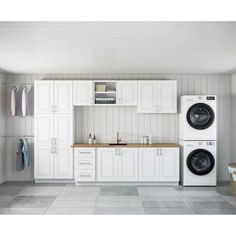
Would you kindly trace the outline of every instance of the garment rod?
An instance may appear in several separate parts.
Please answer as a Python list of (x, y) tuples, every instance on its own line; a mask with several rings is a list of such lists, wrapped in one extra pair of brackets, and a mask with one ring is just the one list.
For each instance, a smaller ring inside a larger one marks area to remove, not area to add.
[(4, 138), (17, 137), (15, 138), (22, 137), (34, 137), (34, 135), (18, 135), (14, 136), (13, 134), (13, 136), (9, 135), (3, 135), (0, 137)]

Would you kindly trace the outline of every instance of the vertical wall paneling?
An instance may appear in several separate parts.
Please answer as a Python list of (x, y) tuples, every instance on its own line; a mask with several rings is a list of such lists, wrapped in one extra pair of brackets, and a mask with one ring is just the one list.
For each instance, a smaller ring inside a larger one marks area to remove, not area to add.
[[(177, 79), (178, 103), (178, 111), (179, 109), (179, 98), (181, 95), (202, 94), (217, 94), (218, 106), (217, 116), (218, 120), (218, 180), (224, 180), (228, 179), (227, 168), (227, 163), (234, 159), (231, 154), (231, 128), (230, 124), (231, 120), (231, 77), (227, 75), (118, 75), (105, 75), (107, 76), (97, 75), (9, 75), (3, 85), (5, 93), (7, 110), (6, 121), (6, 135), (21, 135), (26, 134), (33, 135), (33, 81), (37, 79), (127, 79)], [(93, 106), (89, 107), (77, 107), (74, 109), (75, 113), (75, 142), (87, 142), (88, 133), (96, 134), (97, 142), (116, 142), (116, 132), (119, 131), (121, 138), (123, 142), (140, 142), (141, 136), (151, 133), (153, 137), (153, 142), (178, 142), (178, 114), (136, 114), (136, 107), (115, 107)], [(15, 117), (10, 117), (10, 92), (13, 85), (16, 85), (20, 92), (25, 84), (31, 88), (30, 102), (31, 115), (25, 118), (21, 116)], [(27, 171), (19, 172), (15, 172), (15, 159), (17, 138), (4, 138), (6, 152), (7, 166), (7, 171), (6, 175), (8, 180), (33, 180), (33, 164)], [(30, 152), (33, 156), (33, 138), (30, 138)]]

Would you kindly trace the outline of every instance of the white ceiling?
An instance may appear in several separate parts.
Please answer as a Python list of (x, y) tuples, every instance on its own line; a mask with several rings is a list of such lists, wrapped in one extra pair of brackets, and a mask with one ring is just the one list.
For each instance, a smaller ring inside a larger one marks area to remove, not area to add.
[(229, 73), (236, 72), (236, 22), (0, 22), (0, 70), (18, 73), (39, 73), (96, 74), (126, 74), (130, 73), (135, 74), (147, 74), (151, 73), (160, 74), (164, 73), (171, 74), (206, 74)]

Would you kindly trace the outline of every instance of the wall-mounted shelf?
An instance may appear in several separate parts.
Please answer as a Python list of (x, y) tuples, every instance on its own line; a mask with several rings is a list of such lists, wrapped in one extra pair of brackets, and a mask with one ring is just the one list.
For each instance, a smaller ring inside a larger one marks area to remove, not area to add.
[(95, 106), (96, 104), (98, 105), (105, 104), (103, 105), (112, 104), (116, 104), (116, 81), (95, 81), (94, 87), (95, 91)]

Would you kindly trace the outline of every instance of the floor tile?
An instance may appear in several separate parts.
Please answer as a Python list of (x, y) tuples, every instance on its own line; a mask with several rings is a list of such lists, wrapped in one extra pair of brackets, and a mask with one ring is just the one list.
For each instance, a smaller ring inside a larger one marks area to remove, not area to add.
[(206, 201), (211, 202), (220, 201), (224, 201), (223, 197), (221, 196), (184, 196), (183, 199), (187, 201), (199, 202)]
[(164, 196), (168, 195), (173, 196), (179, 196), (180, 194), (180, 192), (178, 191), (176, 191), (174, 187), (138, 187), (138, 189), (139, 195), (156, 196)]
[(62, 191), (61, 194), (73, 194), (77, 193), (82, 195), (83, 194), (95, 195), (100, 193), (100, 187), (89, 187), (73, 186), (65, 186)]
[(135, 215), (144, 214), (144, 210), (143, 208), (125, 207), (98, 207), (96, 208), (95, 209), (95, 214), (100, 215)]
[(230, 186), (228, 185), (224, 186), (217, 186), (216, 189), (217, 192), (222, 195), (231, 195), (231, 193)]
[(236, 211), (236, 208), (231, 205), (231, 204), (226, 201), (214, 201), (216, 202), (208, 201), (203, 201), (199, 202), (195, 201), (187, 201), (188, 205), (192, 208), (206, 208), (211, 209), (209, 208), (215, 209), (219, 208), (220, 209), (235, 209)]
[(177, 201), (145, 201), (143, 202), (142, 203), (144, 208), (186, 208), (187, 206), (185, 202)]
[(10, 185), (0, 185), (0, 195), (8, 195), (15, 196), (25, 189), (28, 186), (21, 185), (17, 186), (15, 185), (8, 186)]
[(232, 215), (231, 214), (235, 215), (236, 213), (236, 208), (215, 208), (199, 207), (193, 207), (191, 208), (195, 215), (196, 214), (208, 214), (206, 215), (213, 214), (228, 214)]
[(56, 196), (63, 190), (63, 186), (31, 186), (29, 187), (28, 187), (19, 193), (18, 196)]
[(138, 196), (138, 194), (137, 187), (130, 186), (130, 187), (113, 186), (111, 187), (101, 187), (101, 191), (100, 195), (103, 196)]
[(159, 215), (159, 214), (176, 215), (180, 215), (193, 214), (190, 208), (144, 208), (144, 213), (147, 214), (155, 214)]
[(44, 214), (47, 208), (1, 208), (0, 210), (0, 214), (7, 214), (20, 215), (24, 214), (22, 215), (27, 215), (34, 214), (32, 215)]
[(222, 198), (231, 204), (236, 207), (236, 197), (232, 195), (224, 195), (226, 196), (222, 196)]
[(79, 207), (91, 208), (96, 206), (96, 201), (72, 201), (60, 200), (56, 200), (52, 203), (51, 207), (56, 208), (81, 208)]
[(139, 196), (142, 201), (185, 201), (184, 197), (183, 196), (179, 196), (163, 195), (158, 196), (154, 195), (148, 196), (149, 195), (141, 195)]
[(0, 207), (2, 207), (7, 203), (13, 200), (14, 197), (10, 195), (0, 195)]
[(102, 196), (98, 198), (97, 204), (96, 206), (101, 208), (106, 207), (114, 208), (121, 207), (129, 207), (129, 208), (133, 207), (138, 208), (142, 208), (142, 204), (141, 201), (138, 196)]
[(194, 196), (194, 197), (198, 196), (203, 197), (203, 196), (205, 197), (220, 196), (220, 194), (215, 191), (206, 191), (190, 190), (184, 191), (186, 190), (182, 191), (180, 191), (180, 194), (183, 196)]
[(8, 208), (46, 208), (50, 206), (54, 200), (56, 198), (53, 196), (17, 196), (10, 202), (5, 206), (3, 207)]
[(77, 192), (73, 193), (61, 193), (57, 196), (57, 200), (72, 201), (96, 201), (98, 197), (98, 194), (94, 193), (93, 194), (87, 193), (80, 193)]
[(52, 207), (48, 208), (46, 212), (45, 213), (45, 214), (56, 215), (65, 215), (63, 214), (68, 215), (82, 215), (93, 214), (94, 212), (94, 208), (84, 207), (65, 208), (57, 208)]

